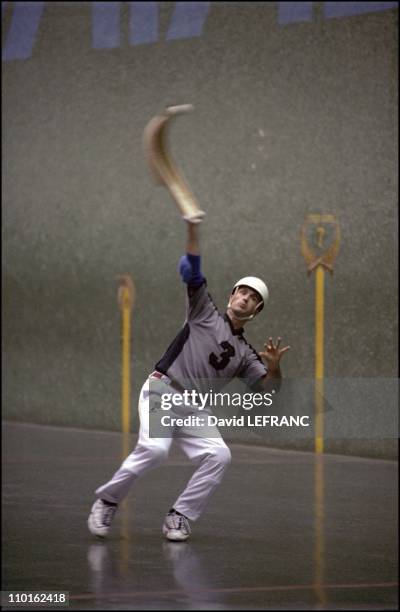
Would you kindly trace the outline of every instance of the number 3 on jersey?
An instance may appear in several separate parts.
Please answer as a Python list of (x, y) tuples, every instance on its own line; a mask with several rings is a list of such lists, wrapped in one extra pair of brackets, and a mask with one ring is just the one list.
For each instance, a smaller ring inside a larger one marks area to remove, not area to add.
[(227, 341), (223, 341), (220, 345), (223, 350), (218, 357), (215, 353), (211, 353), (209, 357), (209, 363), (217, 370), (223, 370), (228, 364), (230, 360), (235, 354), (235, 348)]

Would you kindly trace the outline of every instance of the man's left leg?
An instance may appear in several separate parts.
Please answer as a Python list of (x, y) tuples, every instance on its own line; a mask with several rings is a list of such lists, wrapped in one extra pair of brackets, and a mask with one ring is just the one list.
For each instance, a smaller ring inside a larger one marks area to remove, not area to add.
[(221, 437), (210, 438), (196, 437), (175, 438), (191, 461), (195, 462), (198, 466), (181, 495), (180, 495), (167, 515), (163, 527), (163, 532), (169, 540), (186, 540), (190, 533), (190, 527), (187, 519), (195, 521), (201, 515), (214, 491), (220, 483), (231, 460), (231, 452)]

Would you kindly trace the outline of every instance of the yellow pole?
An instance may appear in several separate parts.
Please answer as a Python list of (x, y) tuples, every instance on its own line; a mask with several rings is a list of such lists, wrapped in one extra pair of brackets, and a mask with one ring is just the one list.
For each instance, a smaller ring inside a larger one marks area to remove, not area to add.
[(315, 590), (319, 605), (325, 606), (327, 601), (324, 588), (325, 548), (324, 525), (324, 467), (323, 463), (324, 439), (324, 291), (325, 271), (322, 265), (318, 265), (316, 269), (315, 290), (315, 442), (314, 503), (315, 537)]
[[(125, 459), (129, 453), (130, 439), (130, 427), (131, 365), (130, 361), (131, 353), (131, 316), (134, 303), (135, 293), (133, 281), (129, 275), (123, 275), (119, 277), (120, 285), (118, 292), (118, 299), (122, 314), (122, 376), (121, 380), (122, 386), (121, 416), (122, 434), (122, 458)], [(124, 499), (121, 505), (121, 551), (120, 558), (121, 570), (125, 575), (129, 570), (128, 558), (129, 560), (129, 520), (126, 503), (128, 500)]]
[[(122, 301), (123, 306), (122, 317), (122, 431), (124, 435), (124, 443), (130, 431), (130, 331), (131, 327), (130, 323), (131, 307), (128, 289), (124, 287)], [(128, 453), (124, 451), (124, 456)]]
[[(333, 273), (333, 264), (339, 248), (340, 238), (340, 231), (339, 224), (332, 214), (309, 214), (301, 230), (301, 249), (308, 267), (308, 275), (314, 270), (316, 275), (315, 286), (315, 420), (314, 446), (315, 450), (314, 461), (314, 533), (315, 537), (314, 548), (314, 586), (319, 606), (323, 609), (327, 606), (327, 599), (324, 585), (325, 563), (324, 505), (324, 345), (324, 293), (325, 269)], [(319, 252), (315, 251), (315, 246), (308, 241), (308, 229), (315, 230), (317, 235), (317, 245)], [(324, 242), (328, 227), (334, 230), (333, 242), (325, 247)]]
[[(338, 222), (332, 214), (309, 214), (302, 227), (301, 234), (301, 250), (308, 267), (308, 275), (314, 270), (316, 274), (315, 289), (315, 437), (314, 444), (316, 454), (322, 454), (324, 450), (324, 278), (326, 269), (333, 273), (333, 265), (339, 249), (340, 239), (340, 227)], [(315, 237), (315, 230), (317, 237), (317, 252), (314, 244), (308, 241), (308, 229), (312, 229)], [(333, 240), (331, 244), (324, 246), (325, 236), (331, 233), (327, 228), (333, 229)]]
[(319, 265), (316, 270), (315, 295), (315, 452), (319, 454), (324, 452), (324, 278), (325, 272), (323, 266)]
[(122, 386), (121, 419), (123, 438), (123, 443), (122, 454), (124, 459), (127, 455), (129, 450), (130, 418), (130, 408), (131, 380), (130, 376), (131, 370), (130, 358), (131, 352), (131, 316), (134, 298), (134, 287), (132, 279), (129, 275), (120, 276), (121, 284), (119, 288), (118, 297), (120, 306), (122, 313)]

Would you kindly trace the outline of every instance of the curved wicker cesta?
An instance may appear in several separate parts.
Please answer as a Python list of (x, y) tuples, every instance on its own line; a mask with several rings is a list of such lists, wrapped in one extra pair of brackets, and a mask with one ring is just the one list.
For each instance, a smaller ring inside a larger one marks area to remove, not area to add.
[(156, 183), (163, 185), (167, 188), (175, 201), (184, 218), (193, 223), (199, 223), (205, 214), (201, 209), (196, 199), (182, 175), (178, 170), (168, 151), (167, 142), (167, 129), (171, 119), (181, 114), (189, 112), (193, 110), (193, 105), (183, 105), (167, 107), (163, 113), (152, 118), (146, 126), (144, 130), (143, 141), (146, 158), (150, 170)]

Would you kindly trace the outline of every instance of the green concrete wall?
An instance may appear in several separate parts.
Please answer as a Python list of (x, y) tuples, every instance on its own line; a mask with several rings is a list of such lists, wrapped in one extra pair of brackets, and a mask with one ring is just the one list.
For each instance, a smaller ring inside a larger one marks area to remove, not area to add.
[[(175, 3), (159, 3), (159, 40), (148, 44), (128, 44), (128, 3), (120, 3), (121, 41), (117, 48), (94, 49), (91, 44), (92, 22), (89, 3), (46, 3), (30, 58), (3, 60), (3, 417), (12, 420), (118, 430), (121, 422), (121, 315), (117, 302), (118, 274), (131, 274), (138, 292), (132, 322), (132, 430), (137, 430), (137, 396), (143, 381), (184, 321), (184, 290), (177, 272), (177, 261), (184, 251), (185, 227), (167, 191), (152, 184), (142, 151), (142, 130), (150, 118), (169, 104), (192, 103), (196, 111), (177, 120), (171, 131), (171, 150), (207, 214), (202, 229), (203, 269), (215, 301), (223, 310), (232, 283), (247, 274), (264, 277), (272, 295), (267, 308), (247, 329), (248, 340), (259, 350), (267, 336), (281, 335), (292, 347), (282, 364), (285, 377), (312, 380), (314, 373), (314, 275), (308, 277), (300, 248), (300, 230), (308, 213), (332, 213), (341, 223), (341, 244), (333, 276), (326, 275), (325, 310), (325, 373), (331, 379), (395, 380), (397, 369), (397, 9), (327, 19), (321, 3), (315, 3), (312, 20), (279, 24), (278, 3), (212, 3), (200, 37), (165, 40)], [(366, 417), (371, 429), (357, 434), (358, 409), (348, 436), (327, 432), (327, 450), (386, 456), (394, 455), (394, 394), (388, 394), (389, 415), (371, 406)], [(12, 24), (14, 3), (7, 3), (3, 17), (3, 51)], [(274, 436), (273, 444), (312, 449), (312, 440), (292, 441)]]

